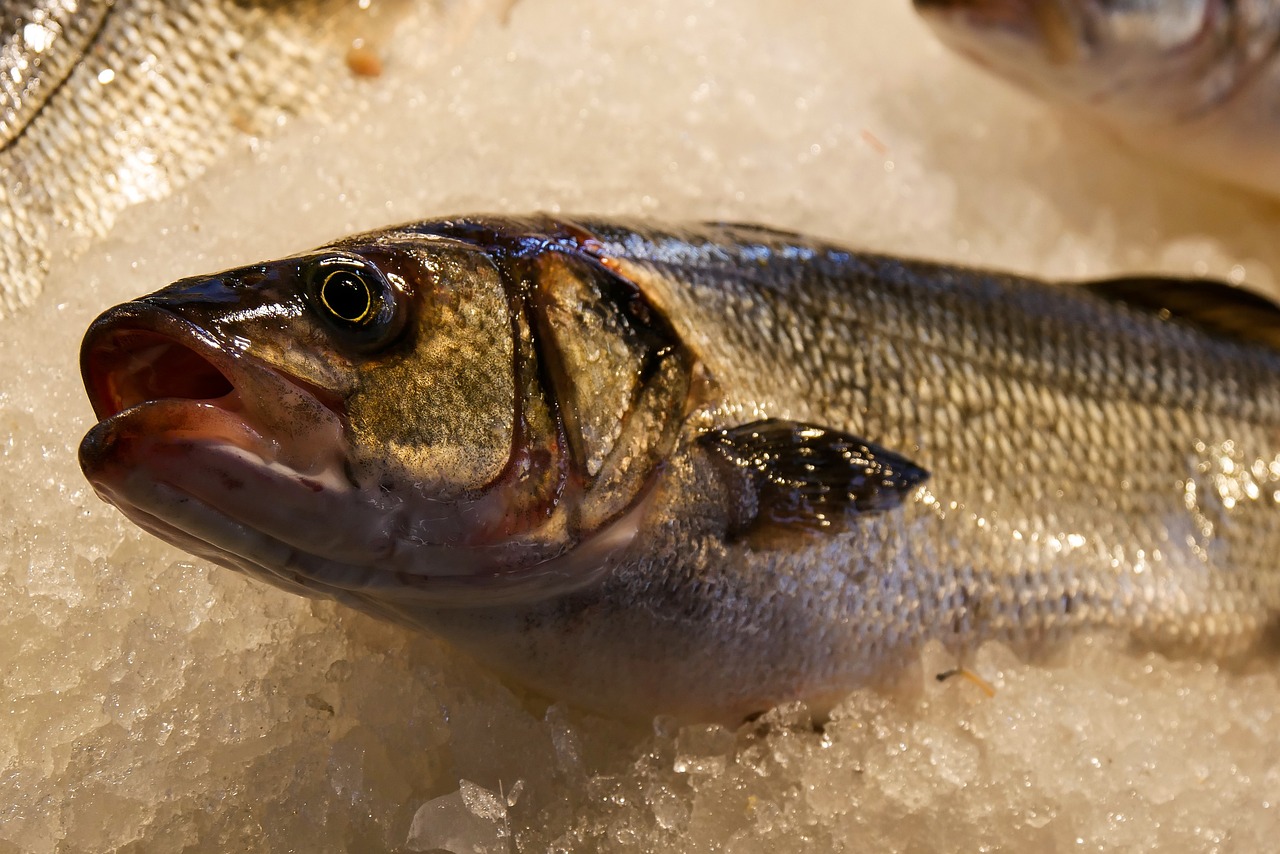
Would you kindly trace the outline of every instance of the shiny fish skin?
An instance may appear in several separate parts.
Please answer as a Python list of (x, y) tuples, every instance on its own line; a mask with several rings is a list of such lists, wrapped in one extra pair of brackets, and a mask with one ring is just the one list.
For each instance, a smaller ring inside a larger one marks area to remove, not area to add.
[[(896, 679), (928, 640), (939, 640), (961, 660), (989, 638), (1034, 654), (1079, 631), (1114, 631), (1156, 648), (1232, 657), (1257, 647), (1280, 608), (1280, 353), (1111, 301), (1086, 288), (857, 253), (794, 235), (748, 226), (665, 227), (535, 218), (463, 218), (356, 236), (300, 257), (188, 281), (108, 312), (89, 331), (83, 353), (86, 385), (102, 421), (84, 440), (81, 464), (99, 492), (145, 528), (195, 553), (298, 592), (325, 596), (438, 633), (507, 676), (591, 708), (634, 718), (662, 711), (688, 719), (733, 720), (795, 697), (822, 706), (854, 686)], [(804, 492), (802, 483), (766, 484), (754, 471), (838, 434), (857, 438), (883, 466), (868, 501), (833, 514), (842, 493), (822, 488), (772, 514), (767, 506)], [(322, 316), (315, 283), (339, 267), (385, 283), (377, 335), (352, 338)], [(747, 447), (794, 421), (805, 428), (742, 465), (725, 465), (725, 435)]]
[(943, 42), (990, 71), (1110, 129), (1136, 149), (1155, 154), (1238, 185), (1274, 195), (1280, 192), (1280, 151), (1274, 143), (1280, 131), (1280, 1), (1248, 0), (1229, 3), (1205, 0), (914, 0), (916, 7)]
[[(341, 60), (353, 34), (369, 34), (370, 17), (353, 2), (322, 0), (288, 3), (269, 0), (34, 0), (4, 3), (0, 23), (0, 318), (31, 302), (40, 291), (53, 251), (75, 240), (103, 235), (127, 206), (168, 195), (239, 144), (270, 133), (284, 117), (330, 105), (349, 74)], [(387, 27), (404, 1), (374, 3), (377, 27)]]
[(47, 0), (22, 4), (5, 3), (0, 22), (0, 68), (8, 72), (0, 75), (0, 147), (10, 144), (65, 80), (99, 32), (111, 6), (110, 2), (77, 2), (73, 0)]

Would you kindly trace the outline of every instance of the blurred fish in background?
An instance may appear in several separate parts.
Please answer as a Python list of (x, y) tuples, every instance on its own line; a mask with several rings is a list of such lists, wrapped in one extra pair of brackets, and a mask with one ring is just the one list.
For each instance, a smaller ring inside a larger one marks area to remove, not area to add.
[(1131, 146), (1252, 190), (1280, 195), (1280, 146), (1276, 145), (1280, 111), (1280, 0), (930, 0), (914, 0), (915, 6), (943, 42), (986, 69), (1110, 129)]
[(335, 94), (351, 77), (376, 75), (379, 63), (367, 46), (413, 4), (398, 0), (27, 0), (0, 4), (0, 318), (33, 301), (40, 290), (53, 254), (106, 233), (126, 206), (169, 195), (229, 151), (263, 137), (292, 114), (335, 107)]

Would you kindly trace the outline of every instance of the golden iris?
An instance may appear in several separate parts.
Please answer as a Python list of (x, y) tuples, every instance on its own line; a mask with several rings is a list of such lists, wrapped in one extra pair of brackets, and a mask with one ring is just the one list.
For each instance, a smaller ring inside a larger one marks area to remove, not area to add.
[(365, 278), (350, 270), (336, 270), (325, 277), (318, 291), (319, 300), (326, 310), (339, 320), (352, 324), (363, 324), (372, 318), (376, 310), (376, 301), (372, 286)]

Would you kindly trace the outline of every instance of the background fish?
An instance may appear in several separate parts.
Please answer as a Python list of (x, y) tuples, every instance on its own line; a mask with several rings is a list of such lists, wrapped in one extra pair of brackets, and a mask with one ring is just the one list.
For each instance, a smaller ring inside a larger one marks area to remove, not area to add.
[[(295, 591), (326, 596), (440, 634), (506, 674), (550, 694), (615, 714), (733, 721), (795, 698), (826, 705), (854, 686), (894, 679), (931, 639), (962, 658), (990, 638), (1033, 652), (1082, 630), (1118, 630), (1143, 644), (1232, 656), (1255, 647), (1280, 608), (1280, 507), (1280, 353), (1271, 348), (1280, 311), (1224, 285), (1164, 282), (1155, 311), (1141, 306), (1157, 282), (1121, 280), (1072, 287), (852, 252), (803, 237), (750, 226), (660, 227), (546, 218), (461, 218), (363, 234), (297, 257), (188, 280), (105, 313), (90, 329), (83, 348), (84, 381), (101, 421), (81, 444), (81, 462), (96, 490), (144, 528), (195, 554)], [(1224, 329), (1243, 312), (1250, 341), (1229, 340)]]
[(943, 41), (987, 69), (1098, 122), (1141, 151), (1154, 153), (1250, 189), (1280, 194), (1280, 87), (1280, 2), (1269, 0), (1236, 3), (1196, 0), (915, 0), (915, 6)]
[(403, 0), (359, 4), (342, 0), (191, 0), (35, 0), (6, 3), (0, 16), (0, 318), (32, 300), (39, 291), (53, 253), (106, 233), (125, 206), (171, 194), (236, 144), (246, 145), (270, 133), (285, 117), (323, 105), (331, 112), (347, 108), (351, 93), (343, 88), (351, 73), (343, 63), (354, 39), (377, 40), (406, 8)]

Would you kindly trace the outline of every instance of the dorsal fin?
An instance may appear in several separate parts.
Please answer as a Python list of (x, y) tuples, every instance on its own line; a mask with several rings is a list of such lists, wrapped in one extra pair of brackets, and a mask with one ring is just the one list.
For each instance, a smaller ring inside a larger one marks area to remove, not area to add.
[(813, 239), (794, 231), (763, 225), (756, 223), (721, 220), (703, 221), (701, 225), (707, 228), (727, 231), (746, 239), (751, 239), (768, 241), (772, 240), (786, 243), (793, 242), (810, 243)]
[(1133, 308), (1148, 311), (1163, 317), (1191, 324), (1222, 337), (1262, 344), (1280, 351), (1280, 305), (1255, 292), (1220, 281), (1153, 277), (1126, 277), (1083, 283), (1083, 287), (1100, 297), (1121, 302)]

